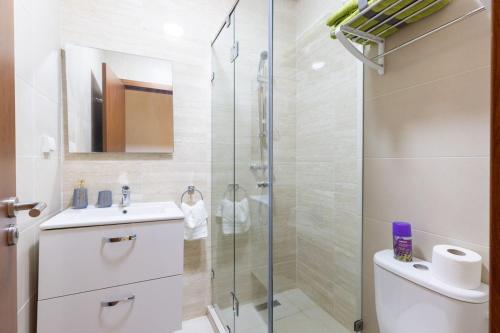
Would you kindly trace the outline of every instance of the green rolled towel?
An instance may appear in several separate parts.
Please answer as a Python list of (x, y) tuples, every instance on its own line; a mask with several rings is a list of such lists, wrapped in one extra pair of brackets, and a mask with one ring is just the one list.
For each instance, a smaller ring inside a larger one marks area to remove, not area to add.
[(348, 17), (355, 12), (358, 11), (358, 0), (348, 0), (342, 7), (341, 9), (331, 14), (329, 18), (327, 20), (327, 25), (331, 27), (339, 25), (342, 22)]
[[(384, 21), (389, 17), (399, 12), (400, 13), (386, 23), (374, 29), (371, 33), (380, 37), (386, 38), (398, 31), (401, 28), (429, 16), (445, 7), (452, 0), (443, 0), (439, 1), (433, 0), (425, 0), (412, 6), (416, 0), (406, 0), (402, 1), (375, 19), (364, 25), (367, 21), (398, 1), (399, 0), (369, 0), (368, 3), (371, 7), (361, 16), (349, 24), (350, 27), (357, 28), (361, 26), (360, 30), (365, 32)], [(332, 27), (331, 37), (335, 39), (336, 37), (334, 33), (335, 29), (340, 25), (348, 23), (359, 14), (358, 4), (358, 0), (349, 0), (340, 10), (331, 15), (327, 21), (327, 25)], [(369, 42), (353, 36), (348, 37), (361, 45)], [(409, 19), (409, 17), (428, 6), (430, 7)], [(401, 21), (404, 22), (395, 27), (393, 26)]]

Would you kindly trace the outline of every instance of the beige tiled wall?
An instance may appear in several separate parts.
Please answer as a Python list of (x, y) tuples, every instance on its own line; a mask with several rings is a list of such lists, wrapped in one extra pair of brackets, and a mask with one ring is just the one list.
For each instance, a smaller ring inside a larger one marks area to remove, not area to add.
[(296, 101), (297, 113), (296, 152), (297, 208), (296, 216), (297, 232), (297, 285), (316, 303), (346, 327), (350, 329), (355, 321), (361, 318), (361, 239), (362, 227), (361, 210), (362, 94), (362, 66), (337, 42), (330, 39), (328, 28), (325, 24), (326, 16), (333, 7), (340, 6), (340, 2), (326, 1), (300, 1), (297, 8), (301, 10), (297, 25), (305, 30), (299, 31), (296, 43), (297, 88)]
[[(481, 13), (400, 51), (386, 57), (386, 73), (383, 77), (371, 70), (365, 70), (364, 208), (363, 241), (364, 248), (363, 289), (364, 318), (367, 333), (378, 333), (374, 303), (373, 268), (372, 256), (376, 251), (391, 247), (391, 220), (406, 220), (413, 224), (415, 255), (430, 261), (433, 245), (444, 243), (460, 245), (477, 251), (484, 257), (483, 278), (487, 282), (489, 247), (488, 238), (489, 166), (490, 16), (486, 13)], [(477, 6), (474, 0), (456, 0), (442, 11), (423, 21), (408, 27), (388, 40), (389, 49), (412, 37), (460, 15)]]
[[(121, 1), (103, 0), (96, 1), (62, 0), (62, 44), (69, 43), (171, 60), (173, 68), (175, 153), (171, 155), (108, 154), (104, 155), (83, 154), (79, 155), (65, 154), (63, 169), (64, 175), (63, 197), (65, 207), (70, 203), (72, 191), (78, 179), (86, 179), (90, 203), (96, 202), (98, 190), (111, 189), (114, 194), (114, 201), (118, 202), (121, 185), (127, 183), (132, 187), (132, 201), (158, 201), (171, 200), (179, 202), (181, 193), (192, 183), (204, 193), (208, 208), (210, 205), (210, 133), (211, 129), (210, 110), (210, 41), (227, 14), (233, 0), (215, 1), (202, 0), (180, 1)], [(185, 242), (184, 307), (184, 318), (191, 318), (204, 314), (210, 301), (210, 245), (208, 240)], [(169, 37), (163, 31), (163, 24), (169, 22), (180, 24), (186, 33), (180, 38)]]
[[(16, 126), (16, 149), (17, 195), (19, 199), (26, 202), (35, 201), (45, 201), (49, 206), (38, 219), (29, 218), (26, 212), (19, 213), (17, 220), (20, 230), (20, 239), (18, 245), (17, 265), (18, 289), (17, 303), (18, 311), (18, 333), (36, 332), (36, 304), (39, 224), (49, 216), (59, 211), (61, 207), (61, 147), (59, 143), (61, 123), (60, 100), (59, 21), (58, 11), (59, 11), (58, 1), (52, 0), (41, 2), (22, 0), (14, 0), (15, 34)], [(45, 135), (52, 137), (56, 140), (56, 150), (48, 155), (41, 152), (41, 137)]]

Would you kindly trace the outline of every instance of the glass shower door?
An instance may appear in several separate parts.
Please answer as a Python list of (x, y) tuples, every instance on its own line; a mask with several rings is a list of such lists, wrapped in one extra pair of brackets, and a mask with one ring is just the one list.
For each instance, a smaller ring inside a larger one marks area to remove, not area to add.
[(235, 42), (238, 48), (238, 54), (234, 61), (235, 77), (235, 182), (237, 186), (235, 200), (235, 292), (240, 304), (235, 319), (236, 332), (268, 332), (267, 316), (268, 278), (268, 257), (269, 195), (268, 158), (269, 146), (267, 102), (268, 86), (268, 57), (267, 0), (240, 0), (234, 12)]
[[(274, 272), (273, 299), (279, 304), (274, 308), (273, 333), (300, 333), (305, 332), (330, 333), (347, 333), (361, 330), (362, 243), (362, 170), (363, 126), (363, 65), (343, 49), (341, 45), (331, 39), (329, 30), (325, 23), (329, 10), (315, 10), (319, 3), (312, 1), (303, 1), (299, 9), (307, 15), (297, 12), (295, 23), (290, 34), (290, 13), (294, 8), (291, 0), (274, 0), (273, 112), (274, 116), (273, 174), (273, 266)], [(329, 6), (336, 6), (334, 1)]]
[[(213, 72), (212, 89), (212, 190), (211, 223), (212, 261), (213, 276), (212, 285), (212, 300), (219, 317), (223, 323), (231, 332), (235, 332), (234, 323), (234, 264), (234, 210), (231, 204), (234, 200), (234, 87), (234, 66), (230, 57), (230, 51), (234, 43), (234, 24), (226, 24), (212, 46), (212, 68)], [(229, 19), (234, 19), (232, 14)]]
[[(293, 16), (296, 0), (240, 0), (212, 46), (214, 77), (212, 91), (212, 214), (211, 225), (213, 280), (213, 303), (228, 332), (255, 333), (273, 332), (280, 333), (326, 332), (347, 333), (361, 330), (362, 198), (363, 67), (332, 41), (322, 16), (308, 23), (303, 21), (309, 16)], [(269, 20), (269, 5), (274, 5), (274, 21)], [(269, 50), (269, 38), (273, 38), (273, 51)], [(273, 71), (271, 80), (269, 71), (271, 55)], [(303, 23), (295, 26), (292, 16)], [(269, 31), (272, 22), (274, 31)]]

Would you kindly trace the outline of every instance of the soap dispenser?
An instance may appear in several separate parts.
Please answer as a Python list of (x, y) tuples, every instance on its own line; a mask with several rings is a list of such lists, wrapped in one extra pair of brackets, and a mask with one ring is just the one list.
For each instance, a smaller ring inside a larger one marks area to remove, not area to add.
[(86, 188), (85, 187), (85, 183), (83, 179), (79, 181), (78, 187), (74, 189), (73, 196), (73, 203), (72, 205), (74, 209), (83, 209), (87, 208), (88, 204), (88, 192)]

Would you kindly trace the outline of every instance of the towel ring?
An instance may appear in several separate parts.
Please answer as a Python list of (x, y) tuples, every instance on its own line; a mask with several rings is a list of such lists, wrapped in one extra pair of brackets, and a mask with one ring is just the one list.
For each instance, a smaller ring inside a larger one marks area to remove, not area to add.
[(183, 193), (181, 196), (181, 203), (183, 203), (184, 198), (186, 194), (189, 194), (191, 196), (195, 194), (196, 191), (200, 196), (202, 200), (204, 200), (202, 192), (197, 189), (196, 188), (194, 185), (189, 185), (191, 186), (188, 186), (187, 190), (183, 192)]

